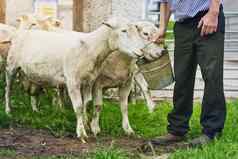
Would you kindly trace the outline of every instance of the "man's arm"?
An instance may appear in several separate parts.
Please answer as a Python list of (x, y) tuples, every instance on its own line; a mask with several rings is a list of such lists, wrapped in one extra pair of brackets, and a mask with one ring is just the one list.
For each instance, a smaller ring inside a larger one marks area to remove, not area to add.
[(211, 2), (209, 10), (207, 14), (201, 19), (199, 23), (198, 28), (201, 28), (201, 36), (204, 36), (212, 33), (217, 32), (218, 22), (218, 17), (220, 8), (221, 0), (211, 0)]
[(167, 28), (167, 27), (171, 14), (170, 6), (168, 2), (161, 2), (160, 7), (160, 17), (159, 30), (158, 32), (152, 40), (158, 43), (163, 43), (164, 41)]

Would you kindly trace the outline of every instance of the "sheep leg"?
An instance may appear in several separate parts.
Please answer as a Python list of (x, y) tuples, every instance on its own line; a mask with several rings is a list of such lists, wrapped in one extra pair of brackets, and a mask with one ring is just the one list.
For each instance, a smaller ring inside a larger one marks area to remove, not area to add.
[(31, 102), (32, 110), (35, 112), (39, 112), (38, 107), (37, 109), (39, 102), (38, 104), (39, 100), (39, 95), (41, 90), (39, 86), (32, 84), (30, 84), (30, 88)]
[(32, 110), (35, 112), (39, 112), (38, 107), (37, 109), (38, 103), (38, 96), (32, 96), (30, 97), (31, 101)]
[(57, 105), (58, 105), (60, 109), (62, 109), (64, 105), (64, 88), (63, 87), (59, 87), (56, 89), (57, 95)]
[(139, 74), (135, 75), (135, 78), (134, 78), (137, 84), (140, 88), (145, 99), (147, 104), (147, 106), (150, 112), (154, 112), (153, 111), (155, 107), (155, 104), (153, 100), (152, 99), (149, 89), (148, 90), (148, 85), (144, 77), (141, 73), (137, 73)]
[(130, 92), (132, 88), (132, 83), (131, 81), (126, 85), (124, 86), (119, 88), (120, 105), (121, 109), (122, 117), (122, 125), (124, 130), (127, 135), (131, 135), (134, 134), (134, 130), (131, 127), (129, 122), (128, 113), (128, 99)]
[(96, 83), (94, 87), (93, 94), (93, 105), (95, 105), (95, 108), (93, 110), (93, 117), (90, 125), (91, 127), (92, 133), (93, 131), (94, 136), (98, 136), (96, 135), (99, 134), (101, 130), (100, 128), (99, 121), (100, 117), (101, 107), (103, 103), (102, 86), (101, 88), (100, 84)]
[(88, 122), (89, 121), (87, 111), (87, 107), (89, 102), (92, 98), (91, 94), (91, 90), (92, 90), (90, 86), (87, 87), (86, 85), (83, 90), (84, 90), (83, 95), (83, 103), (84, 101), (83, 106), (84, 104), (83, 110), (83, 114), (85, 126), (87, 126), (87, 129), (89, 129)]
[(5, 102), (6, 100), (5, 108), (5, 112), (8, 114), (10, 114), (11, 110), (11, 99), (10, 101), (11, 91), (12, 83), (15, 73), (16, 75), (16, 70), (15, 68), (11, 68), (7, 67), (6, 70), (6, 78), (5, 76), (6, 80), (5, 93)]
[(131, 91), (128, 98), (130, 99), (128, 99), (130, 103), (134, 104), (135, 106), (136, 102), (136, 87), (134, 83), (133, 83), (131, 87)]
[(75, 82), (76, 81), (69, 81), (68, 79), (67, 86), (70, 98), (72, 102), (74, 111), (76, 115), (77, 121), (77, 125), (76, 129), (77, 137), (80, 138), (83, 143), (86, 143), (85, 138), (87, 138), (88, 137), (86, 132), (85, 129), (83, 119), (83, 104), (82, 97), (80, 89), (80, 84)]

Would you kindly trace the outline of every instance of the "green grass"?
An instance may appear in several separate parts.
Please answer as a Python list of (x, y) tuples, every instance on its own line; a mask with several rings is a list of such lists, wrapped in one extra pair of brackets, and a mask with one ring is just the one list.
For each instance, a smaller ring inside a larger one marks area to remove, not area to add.
[(129, 159), (128, 154), (120, 150), (111, 148), (112, 149), (101, 149), (97, 150), (93, 153), (91, 153), (83, 157), (76, 156), (72, 156), (66, 155), (68, 156), (38, 156), (32, 157), (18, 156), (14, 150), (0, 150), (0, 157), (3, 157), (7, 159), (42, 159)]
[[(11, 126), (20, 126), (38, 129), (46, 129), (56, 136), (62, 136), (71, 133), (75, 133), (76, 120), (71, 106), (66, 106), (64, 110), (59, 110), (56, 106), (52, 106), (50, 97), (44, 96), (41, 97), (41, 102), (40, 113), (33, 113), (30, 106), (29, 96), (25, 95), (19, 87), (18, 89), (14, 89), (12, 102), (15, 107), (13, 107), (13, 114), (9, 117), (4, 112), (3, 98), (0, 103), (0, 128), (7, 128)], [(237, 127), (238, 120), (238, 101), (228, 101), (227, 105), (228, 109), (227, 120), (223, 136), (221, 139), (199, 149), (179, 149), (175, 152), (171, 154), (171, 159), (238, 159), (238, 125)], [(144, 103), (140, 101), (138, 104), (129, 106), (129, 116), (131, 124), (137, 134), (138, 134), (144, 138), (151, 138), (162, 135), (166, 133), (167, 119), (167, 115), (170, 111), (172, 107), (171, 101), (170, 103), (165, 101), (158, 104), (156, 110), (151, 115), (148, 111)], [(121, 115), (118, 103), (110, 101), (104, 101), (103, 109), (100, 120), (100, 124), (102, 129), (102, 134), (118, 138), (124, 135), (124, 134), (121, 124)], [(87, 155), (85, 159), (130, 159), (129, 155), (125, 149), (125, 151), (112, 148), (100, 149)], [(194, 107), (194, 112), (190, 123), (191, 127), (191, 130), (187, 137), (192, 138), (200, 134), (201, 130), (199, 119), (201, 108), (199, 103), (196, 103)], [(9, 158), (15, 155), (14, 151), (6, 150), (0, 152), (0, 156), (10, 156)], [(59, 159), (75, 159), (80, 158), (76, 156), (66, 156)], [(56, 156), (50, 157), (40, 157), (39, 159), (56, 159), (60, 158)], [(0, 97), (4, 97), (2, 88), (0, 91)], [(0, 81), (0, 88), (4, 86)]]
[[(171, 157), (171, 159), (187, 159), (188, 157), (192, 159), (202, 159), (200, 158), (209, 159), (237, 159), (238, 157), (238, 125), (237, 127), (238, 119), (237, 115), (238, 111), (238, 101), (233, 101), (235, 102), (229, 102), (228, 105), (228, 110), (227, 119), (223, 135), (221, 139), (199, 149), (178, 150), (178, 151), (174, 153)], [(200, 128), (198, 122), (198, 117), (199, 113), (195, 115), (194, 115), (193, 119), (191, 123), (192, 127), (192, 136), (196, 136), (200, 131)]]
[[(168, 24), (167, 29), (167, 31), (173, 31), (174, 26), (174, 22), (172, 21), (171, 20)], [(166, 39), (173, 39), (174, 38), (174, 34), (172, 33), (166, 33)]]

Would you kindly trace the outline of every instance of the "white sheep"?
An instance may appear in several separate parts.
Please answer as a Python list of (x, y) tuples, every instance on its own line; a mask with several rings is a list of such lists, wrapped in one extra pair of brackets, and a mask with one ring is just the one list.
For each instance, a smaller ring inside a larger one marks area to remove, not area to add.
[[(8, 53), (8, 51), (10, 47), (12, 38), (16, 32), (17, 29), (19, 30), (24, 29), (35, 29), (48, 30), (52, 28), (58, 28), (62, 27), (62, 23), (58, 19), (49, 17), (36, 17), (35, 15), (29, 14), (25, 14), (20, 16), (16, 19), (17, 23), (18, 21), (17, 28), (11, 26), (3, 24), (0, 24), (0, 69), (2, 73), (5, 70), (4, 66)], [(23, 77), (25, 76), (21, 76), (19, 81), (23, 84), (24, 90), (28, 92), (28, 93), (31, 97), (31, 104), (33, 111), (38, 111), (37, 104), (38, 106), (38, 97), (40, 93), (41, 93), (43, 88), (41, 88), (28, 80)], [(63, 105), (62, 92), (62, 88), (58, 88), (56, 92), (57, 92), (58, 98), (56, 98), (59, 105), (61, 106)], [(6, 111), (9, 111), (11, 109), (6, 108)]]
[[(93, 90), (93, 94), (94, 104), (96, 108), (94, 109), (93, 118), (90, 125), (92, 131), (95, 136), (100, 132), (99, 119), (100, 112), (103, 101), (102, 102), (103, 97), (102, 95), (103, 89), (110, 88), (115, 88), (115, 87), (119, 88), (119, 97), (120, 105), (122, 116), (122, 126), (126, 134), (130, 135), (135, 133), (134, 132), (130, 125), (128, 117), (128, 97), (132, 89), (132, 85), (134, 79), (143, 91), (147, 102), (148, 107), (151, 113), (153, 110), (155, 105), (151, 98), (147, 83), (144, 78), (144, 76), (140, 73), (138, 73), (138, 69), (136, 65), (136, 60), (128, 55), (120, 54), (117, 50), (107, 57), (103, 64), (103, 68), (101, 73), (98, 77), (95, 83)], [(153, 34), (157, 32), (158, 29), (156, 27), (153, 23), (145, 22), (137, 22), (136, 24), (139, 29), (140, 36), (144, 39), (149, 41)], [(150, 44), (154, 46), (146, 50), (145, 56), (151, 60), (161, 55), (163, 50), (164, 49), (153, 43)]]
[(12, 42), (7, 59), (6, 76), (6, 90), (5, 94), (6, 102), (6, 107), (10, 108), (10, 99), (11, 87), (14, 74), (16, 74), (19, 69), (33, 82), (39, 85), (48, 85), (54, 87), (61, 85), (66, 85), (73, 105), (77, 120), (76, 132), (78, 137), (85, 141), (84, 138), (88, 138), (85, 129), (83, 116), (84, 102), (84, 95), (87, 90), (91, 88), (100, 73), (102, 64), (108, 55), (114, 51), (118, 50), (122, 53), (126, 54), (134, 58), (137, 58), (143, 56), (142, 48), (143, 48), (149, 43), (141, 38), (135, 25), (129, 23), (117, 18), (113, 18), (93, 32), (86, 34), (77, 36), (73, 36), (69, 34), (65, 34), (53, 32), (49, 32), (37, 30), (19, 30), (13, 39)]

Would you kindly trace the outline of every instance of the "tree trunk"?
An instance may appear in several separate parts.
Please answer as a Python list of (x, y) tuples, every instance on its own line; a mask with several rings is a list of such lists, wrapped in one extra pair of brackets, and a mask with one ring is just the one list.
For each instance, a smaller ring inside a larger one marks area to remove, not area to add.
[(5, 11), (6, 7), (5, 0), (0, 0), (0, 23), (5, 23)]
[(83, 1), (85, 0), (74, 0), (73, 3), (73, 29), (76, 31), (83, 31)]

